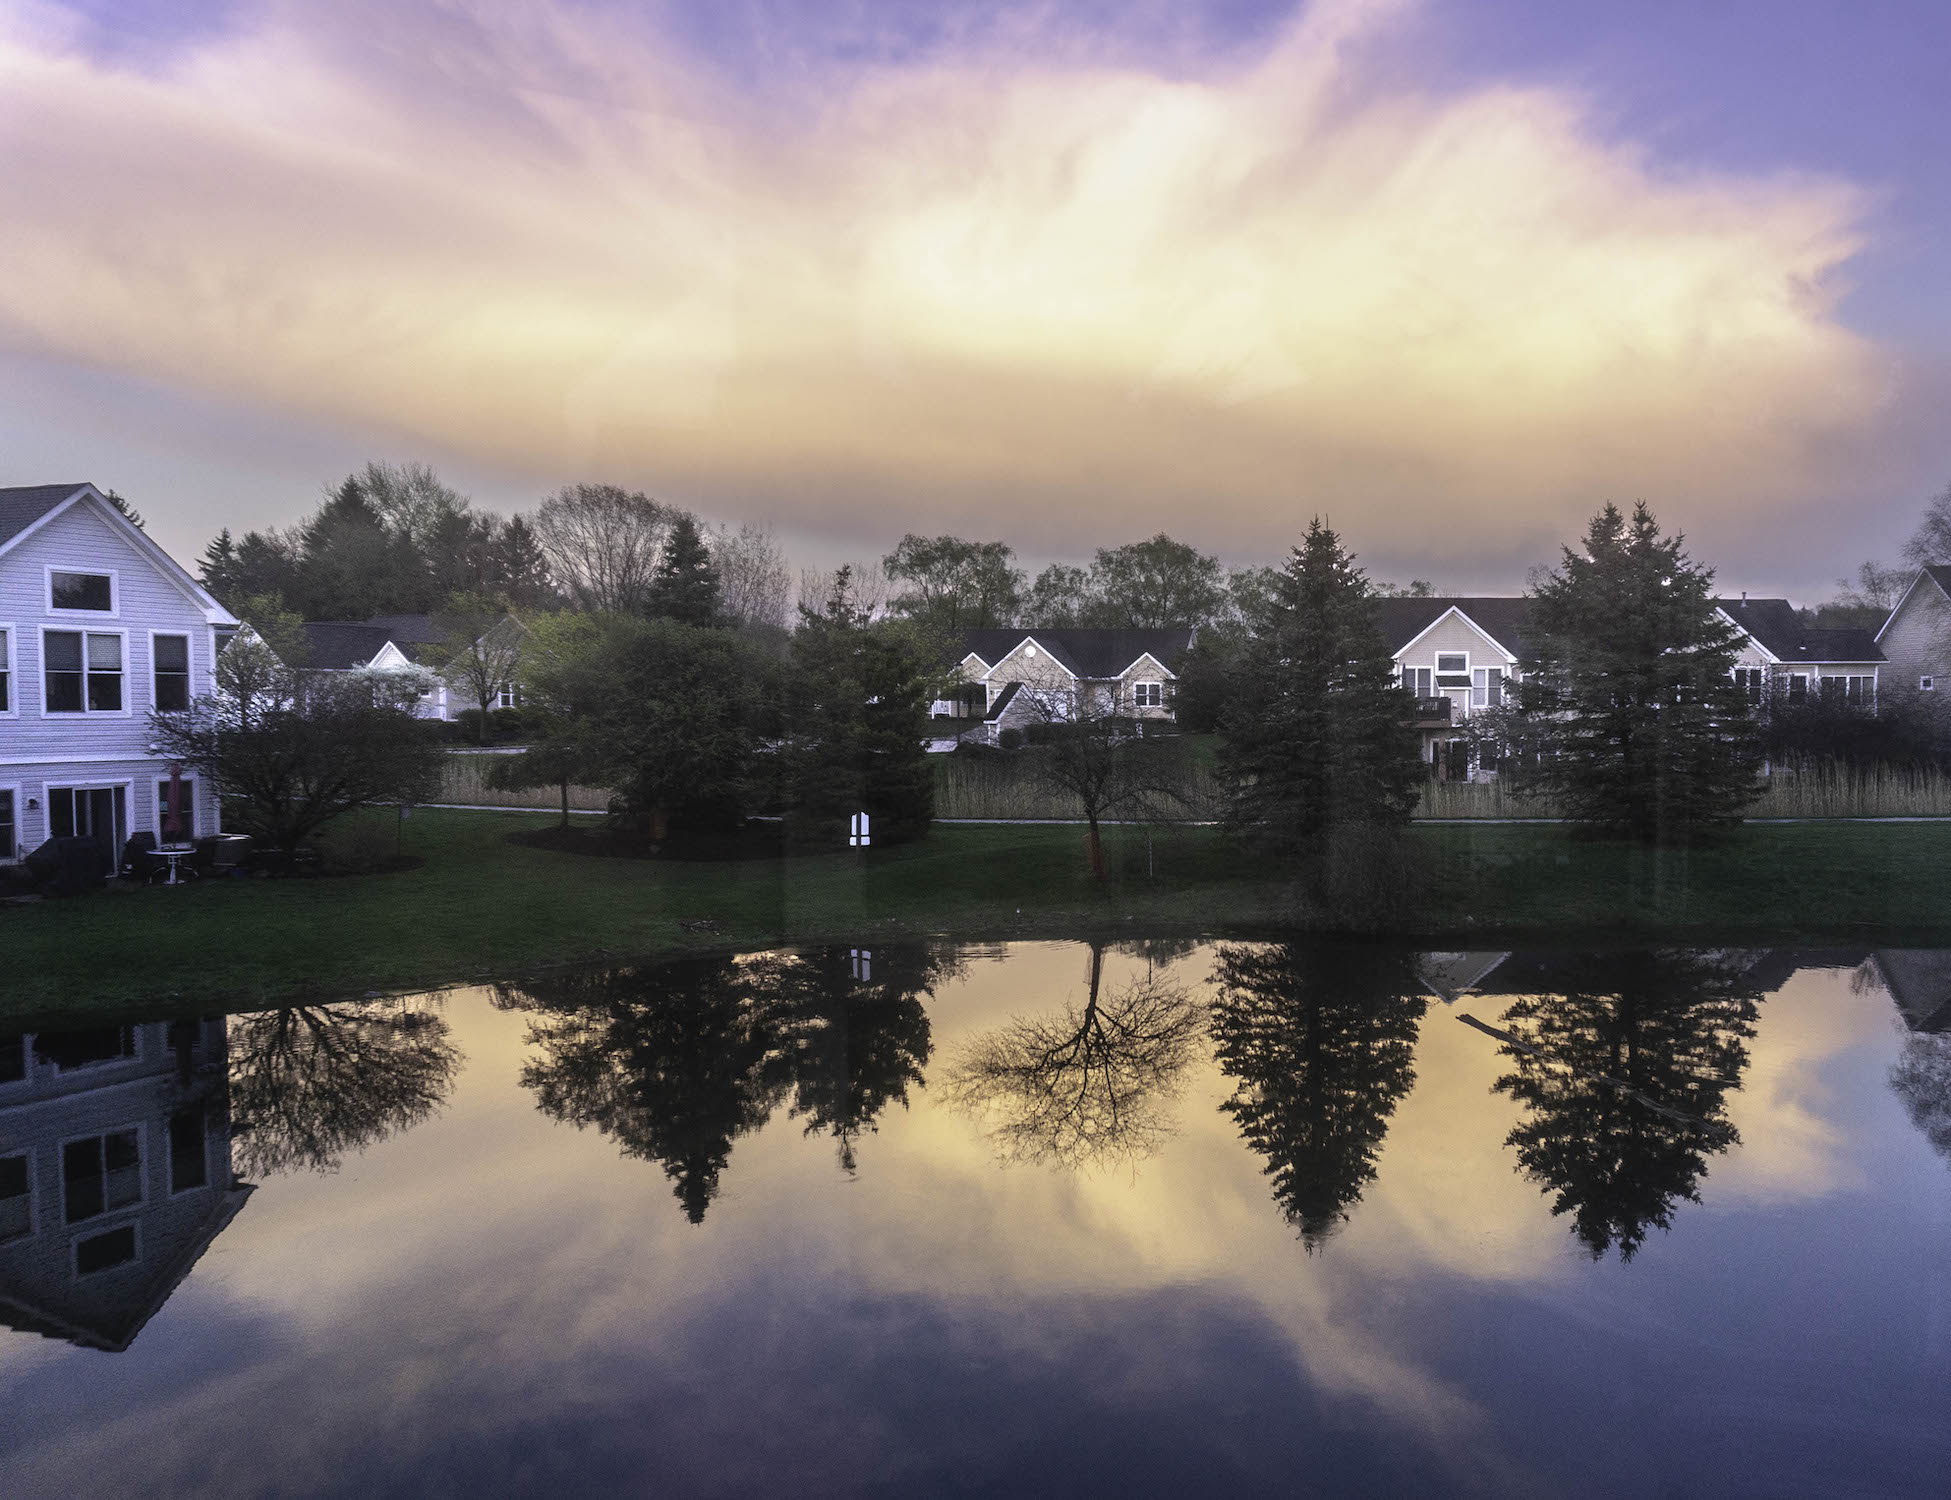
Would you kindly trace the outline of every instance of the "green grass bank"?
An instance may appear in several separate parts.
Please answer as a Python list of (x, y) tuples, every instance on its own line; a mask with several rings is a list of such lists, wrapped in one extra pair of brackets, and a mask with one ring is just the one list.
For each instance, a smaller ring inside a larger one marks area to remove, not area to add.
[[(785, 860), (709, 863), (600, 858), (509, 844), (506, 834), (549, 824), (547, 815), (421, 811), (404, 825), (404, 849), (425, 864), (393, 874), (120, 891), (0, 909), (0, 1019), (146, 1004), (216, 1008), (512, 976), (546, 966), (791, 941), (1070, 936), (1112, 931), (1251, 936), (1295, 927), (1298, 909), (1278, 870), (1251, 868), (1210, 829), (1179, 828), (1154, 835), (1149, 870), (1143, 829), (1108, 830), (1112, 877), (1102, 888), (1089, 879), (1079, 827), (940, 827), (921, 845)], [(1426, 866), (1429, 895), (1405, 935), (1437, 947), (1639, 942), (1951, 945), (1951, 824), (1818, 824), (1747, 827), (1712, 849), (1662, 852), (1580, 840), (1559, 826), (1419, 825), (1410, 835)], [(715, 918), (714, 932), (685, 932), (680, 922)]]

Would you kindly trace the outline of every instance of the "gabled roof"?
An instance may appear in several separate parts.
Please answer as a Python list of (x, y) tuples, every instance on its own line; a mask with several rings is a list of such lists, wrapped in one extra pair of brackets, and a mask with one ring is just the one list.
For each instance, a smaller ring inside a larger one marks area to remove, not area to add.
[(1922, 583), (1928, 580), (1947, 598), (1951, 600), (1951, 565), (1931, 564), (1922, 567), (1910, 581), (1894, 605), (1888, 617), (1875, 633), (1875, 638), (1878, 642), (1907, 602), (1912, 592)]
[(1879, 663), (1885, 660), (1870, 631), (1859, 628), (1813, 628), (1804, 626), (1795, 608), (1785, 599), (1717, 599), (1716, 605), (1770, 655), (1785, 663)]
[(1194, 632), (1188, 628), (1148, 630), (1014, 627), (1003, 629), (972, 629), (961, 633), (959, 654), (972, 654), (992, 668), (1027, 641), (1033, 641), (1076, 677), (1101, 680), (1118, 677), (1147, 654), (1168, 671), (1176, 671), (1175, 663), (1193, 644)]
[(1528, 622), (1530, 601), (1522, 596), (1469, 596), (1465, 597), (1383, 598), (1375, 601), (1377, 622), (1391, 655), (1401, 652), (1452, 609), (1458, 610), (1515, 658), (1525, 655), (1525, 628)]
[(367, 666), (394, 637), (385, 628), (360, 622), (305, 622), (303, 627), (309, 647), (305, 666), (317, 669), (354, 669)]
[(85, 481), (73, 483), (0, 488), (0, 546), (4, 544), (58, 507), (78, 492), (88, 487)]

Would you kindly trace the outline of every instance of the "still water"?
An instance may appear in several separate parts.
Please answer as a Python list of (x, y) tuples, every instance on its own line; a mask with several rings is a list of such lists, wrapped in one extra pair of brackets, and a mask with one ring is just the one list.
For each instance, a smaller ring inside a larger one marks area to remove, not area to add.
[(1038, 1494), (1942, 1495), (1951, 1490), (1951, 952), (1420, 953), (1340, 945), (1038, 944), (781, 952), (390, 1000), (0, 1039), (0, 1483), (5, 1495)]

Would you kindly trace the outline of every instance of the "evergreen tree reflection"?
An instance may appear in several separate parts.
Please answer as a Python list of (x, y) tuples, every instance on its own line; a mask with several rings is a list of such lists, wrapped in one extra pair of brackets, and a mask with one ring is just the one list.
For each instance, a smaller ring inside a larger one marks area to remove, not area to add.
[(1237, 1083), (1225, 1106), (1250, 1146), (1266, 1159), (1276, 1201), (1311, 1253), (1339, 1228), (1376, 1174), (1375, 1163), (1393, 1112), (1415, 1081), (1413, 1054), (1421, 1019), (1427, 1007), (1410, 953), (1343, 945), (1292, 943), (1259, 948), (1229, 947), (1220, 951), (1213, 1029), (1220, 1068)]
[(1104, 944), (1091, 944), (1086, 1001), (1050, 1015), (1017, 1020), (968, 1041), (947, 1075), (945, 1093), (950, 1103), (981, 1122), (1003, 1162), (1051, 1163), (1068, 1168), (1097, 1167), (1116, 1162), (1133, 1164), (1154, 1154), (1175, 1129), (1173, 1106), (1207, 1023), (1203, 1009), (1189, 991), (1152, 971), (1144, 979), (1106, 991), (1103, 985)]
[(1697, 1186), (1709, 1158), (1739, 1141), (1724, 1117), (1725, 1097), (1741, 1083), (1761, 991), (1737, 966), (1708, 955), (1674, 952), (1588, 954), (1550, 965), (1541, 980), (1560, 992), (1519, 999), (1506, 1011), (1507, 1043), (1503, 1050), (1516, 1067), (1494, 1086), (1528, 1107), (1530, 1114), (1508, 1137), (1523, 1171), (1553, 1196), (1552, 1213), (1572, 1215), (1574, 1235), (1596, 1260), (1616, 1245), (1622, 1260), (1631, 1260), (1651, 1228), (1668, 1229), (1676, 1200), (1699, 1202)]
[(497, 1004), (536, 1010), (528, 1038), (540, 1055), (521, 1074), (544, 1112), (567, 1123), (592, 1126), (614, 1139), (625, 1154), (661, 1164), (688, 1219), (700, 1223), (717, 1195), (736, 1140), (761, 1128), (780, 1104), (836, 1138), (842, 1167), (854, 1171), (857, 1142), (891, 1102), (906, 1103), (908, 1086), (920, 1082), (932, 1043), (922, 1000), (952, 961), (945, 954), (918, 949), (838, 950), (717, 958), (560, 976), (499, 991)]
[(446, 1020), (416, 1001), (387, 1000), (294, 1007), (234, 1015), (228, 1020), (228, 1091), (235, 1166), (240, 1175), (265, 1175), (302, 1169), (335, 1171), (343, 1158), (432, 1116), (446, 1100), (463, 1055), (450, 1041)]

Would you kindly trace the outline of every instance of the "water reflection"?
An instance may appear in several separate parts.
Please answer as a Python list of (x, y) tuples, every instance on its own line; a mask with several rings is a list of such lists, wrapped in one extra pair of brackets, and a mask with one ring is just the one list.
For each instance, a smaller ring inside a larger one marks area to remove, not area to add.
[(1290, 942), (1266, 947), (1232, 946), (1220, 949), (1212, 1024), (1219, 1066), (1236, 1085), (1223, 1107), (1252, 1149), (1266, 1160), (1275, 1200), (1311, 1253), (1333, 1234), (1376, 1176), (1376, 1160), (1392, 1114), (1415, 1080), (1414, 1051), (1420, 1022), (1427, 1008), (1414, 954), (1386, 949)]
[(1552, 1199), (1553, 1214), (1571, 1214), (1575, 1237), (1595, 1259), (1617, 1246), (1622, 1260), (1631, 1260), (1651, 1228), (1669, 1229), (1676, 1201), (1697, 1202), (1708, 1159), (1739, 1142), (1726, 1117), (1726, 1095), (1739, 1087), (1762, 997), (1749, 956), (1635, 951), (1513, 963), (1504, 980), (1536, 991), (1514, 1001), (1503, 1015), (1510, 1038), (1502, 1049), (1514, 1065), (1495, 1085), (1531, 1111), (1508, 1137), (1521, 1167)]
[(336, 1171), (342, 1159), (431, 1117), (447, 1098), (463, 1056), (449, 1039), (448, 1023), (422, 999), (369, 1001), (285, 1008), (239, 1015), (230, 1019), (228, 1089), (234, 1153), (240, 1172), (260, 1176), (299, 1170)]
[(660, 1163), (687, 1218), (699, 1224), (718, 1192), (736, 1140), (760, 1128), (783, 1103), (814, 1132), (832, 1135), (842, 1169), (856, 1171), (858, 1142), (891, 1103), (907, 1104), (909, 1086), (920, 1084), (933, 1044), (923, 998), (956, 967), (947, 948), (839, 949), (835, 948), (568, 974), (497, 990), (497, 1005), (533, 1011), (528, 1039), (539, 1055), (522, 1069), (522, 1081), (548, 1116), (610, 1135), (627, 1155)]
[(1163, 978), (1155, 966), (1179, 955), (1164, 945), (1136, 949), (1149, 962), (1146, 976), (1103, 993), (1104, 943), (1089, 944), (1085, 1001), (1045, 1015), (1014, 1019), (965, 1043), (945, 1080), (944, 1093), (950, 1103), (980, 1123), (1003, 1163), (1051, 1164), (1070, 1169), (1134, 1164), (1156, 1153), (1176, 1128), (1174, 1106), (1205, 1030), (1205, 1010), (1186, 987)]
[(1895, 1003), (1907, 1029), (1903, 1052), (1891, 1069), (1890, 1082), (1911, 1121), (1939, 1154), (1951, 1162), (1951, 952), (1940, 950), (1885, 950), (1872, 954), (1852, 977), (1852, 987), (1861, 990), (1885, 989)]

